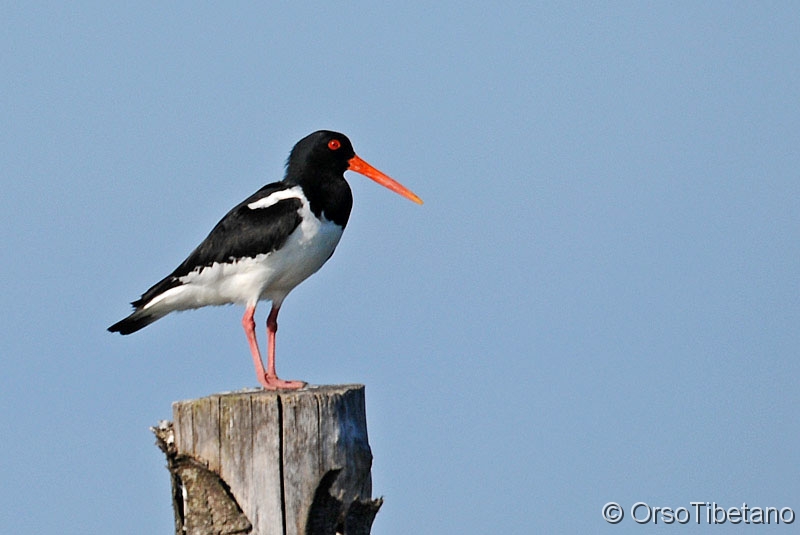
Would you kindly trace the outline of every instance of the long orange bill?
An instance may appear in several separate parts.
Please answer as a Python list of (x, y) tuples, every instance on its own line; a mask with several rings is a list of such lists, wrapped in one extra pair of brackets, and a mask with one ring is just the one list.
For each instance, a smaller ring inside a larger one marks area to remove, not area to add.
[(421, 205), (423, 202), (417, 195), (402, 185), (366, 162), (356, 155), (355, 155), (348, 161), (349, 165), (348, 169), (361, 174), (373, 180), (379, 184)]

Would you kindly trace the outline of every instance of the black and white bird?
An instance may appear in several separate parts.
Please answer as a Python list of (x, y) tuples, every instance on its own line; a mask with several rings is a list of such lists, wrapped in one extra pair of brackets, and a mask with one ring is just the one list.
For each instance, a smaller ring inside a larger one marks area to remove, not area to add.
[[(341, 133), (321, 130), (310, 134), (295, 145), (288, 158), (285, 179), (266, 185), (228, 212), (193, 252), (169, 275), (154, 285), (132, 304), (135, 312), (107, 329), (126, 335), (137, 331), (172, 312), (214, 305), (239, 304), (246, 307), (242, 322), (246, 334), (259, 382), (266, 389), (299, 389), (305, 382), (278, 379), (275, 368), (275, 342), (278, 312), (284, 300), (293, 288), (318, 270), (333, 254), (349, 218), (353, 202), (351, 190), (343, 175), (346, 170), (355, 171), (419, 204), (423, 201), (408, 189), (373, 167), (356, 155), (349, 139)], [(268, 363), (265, 371), (256, 338), (254, 315), (257, 303), (263, 300), (272, 301), (267, 321), (268, 343)]]

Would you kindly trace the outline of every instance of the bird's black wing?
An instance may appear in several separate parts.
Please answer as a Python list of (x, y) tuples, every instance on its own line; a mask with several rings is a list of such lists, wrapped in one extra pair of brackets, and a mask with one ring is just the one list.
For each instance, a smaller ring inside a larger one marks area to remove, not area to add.
[(189, 256), (168, 276), (145, 292), (140, 299), (131, 304), (137, 308), (144, 305), (157, 295), (182, 284), (180, 278), (196, 270), (218, 263), (232, 262), (239, 259), (272, 252), (280, 248), (295, 229), (300, 225), (302, 218), (299, 210), (303, 204), (299, 197), (284, 198), (267, 207), (254, 209), (247, 206), (277, 192), (288, 189), (286, 184), (278, 182), (265, 186), (228, 212)]

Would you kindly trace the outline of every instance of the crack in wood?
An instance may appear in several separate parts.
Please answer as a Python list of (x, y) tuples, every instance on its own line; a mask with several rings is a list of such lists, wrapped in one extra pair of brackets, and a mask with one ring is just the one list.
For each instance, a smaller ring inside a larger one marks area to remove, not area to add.
[(383, 497), (376, 500), (354, 500), (345, 507), (343, 502), (331, 494), (331, 488), (342, 470), (338, 469), (328, 470), (322, 478), (314, 494), (314, 498), (309, 510), (305, 535), (335, 535), (339, 533), (345, 535), (369, 535), (375, 517), (383, 502)]
[(286, 535), (286, 498), (285, 489), (284, 466), (284, 437), (285, 431), (283, 421), (283, 409), (280, 395), (277, 395), (278, 428), (280, 430), (278, 447), (279, 453), (279, 465), (280, 487), (281, 517), (281, 524), (283, 527), (283, 535)]
[(174, 435), (171, 422), (161, 422), (158, 427), (150, 428), (156, 436), (156, 443), (166, 456), (172, 482), (176, 534), (195, 535), (241, 535), (251, 533), (252, 525), (245, 515), (225, 482), (201, 462), (190, 456), (178, 454), (174, 444)]

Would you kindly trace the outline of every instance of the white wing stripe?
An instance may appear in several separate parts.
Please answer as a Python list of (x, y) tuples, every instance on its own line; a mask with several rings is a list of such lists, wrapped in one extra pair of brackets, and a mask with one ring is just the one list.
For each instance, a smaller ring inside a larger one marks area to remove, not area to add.
[(282, 200), (293, 198), (298, 198), (302, 199), (302, 190), (300, 186), (294, 186), (294, 187), (284, 190), (277, 191), (263, 198), (246, 205), (252, 210), (270, 207)]

